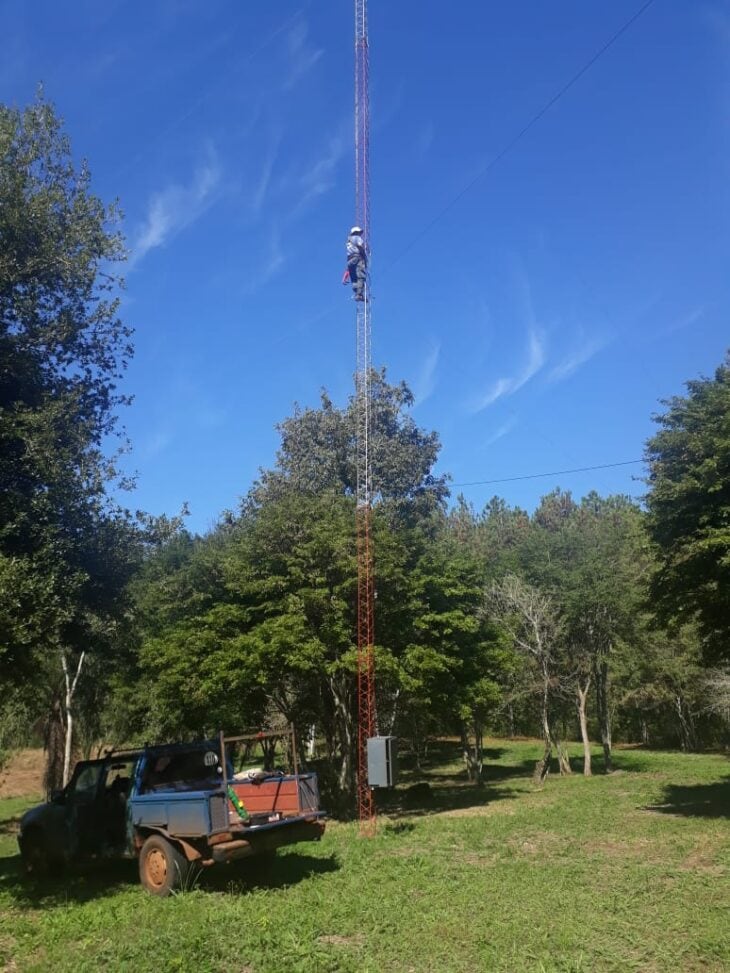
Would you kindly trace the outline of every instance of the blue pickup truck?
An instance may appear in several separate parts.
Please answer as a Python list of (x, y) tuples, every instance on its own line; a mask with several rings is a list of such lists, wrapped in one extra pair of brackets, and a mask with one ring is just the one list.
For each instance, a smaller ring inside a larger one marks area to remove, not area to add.
[(18, 840), (23, 861), (29, 873), (41, 874), (88, 858), (138, 857), (140, 880), (148, 891), (162, 897), (185, 885), (190, 869), (250, 857), (269, 858), (283, 845), (319, 839), (324, 831), (324, 812), (320, 810), (316, 774), (272, 772), (261, 769), (236, 774), (226, 748), (226, 737), (218, 740), (142, 747), (138, 750), (112, 751), (100, 759), (78, 762), (68, 785), (49, 802), (30, 809), (21, 820)]

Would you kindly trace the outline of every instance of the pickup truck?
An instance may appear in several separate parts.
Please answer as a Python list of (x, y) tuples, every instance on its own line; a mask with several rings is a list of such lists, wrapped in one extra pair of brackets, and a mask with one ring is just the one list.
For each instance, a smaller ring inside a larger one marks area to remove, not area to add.
[[(141, 882), (152, 895), (165, 896), (185, 885), (192, 867), (231, 862), (247, 857), (270, 858), (280, 846), (319, 839), (325, 830), (324, 813), (320, 808), (316, 774), (259, 770), (236, 774), (226, 749), (227, 739), (222, 736), (216, 741), (146, 746), (138, 750), (109, 751), (100, 759), (79, 761), (67, 786), (53, 795), (51, 801), (32, 808), (21, 818), (18, 842), (26, 869), (32, 874), (42, 874), (88, 858), (137, 857)], [(278, 735), (257, 733), (258, 738)]]

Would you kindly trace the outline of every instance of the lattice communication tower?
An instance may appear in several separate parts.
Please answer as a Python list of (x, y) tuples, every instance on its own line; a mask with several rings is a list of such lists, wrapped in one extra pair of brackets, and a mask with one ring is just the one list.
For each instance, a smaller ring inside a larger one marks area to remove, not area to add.
[(376, 732), (375, 686), (374, 679), (374, 595), (372, 517), (371, 422), (371, 282), (370, 159), (369, 41), (368, 34), (367, 0), (355, 0), (355, 224), (362, 228), (367, 255), (367, 276), (363, 301), (356, 301), (356, 404), (357, 426), (357, 494), (356, 517), (358, 578), (357, 594), (358, 700), (358, 748), (357, 789), (358, 811), (361, 834), (373, 834), (375, 829), (375, 809), (373, 792), (368, 783), (367, 742)]

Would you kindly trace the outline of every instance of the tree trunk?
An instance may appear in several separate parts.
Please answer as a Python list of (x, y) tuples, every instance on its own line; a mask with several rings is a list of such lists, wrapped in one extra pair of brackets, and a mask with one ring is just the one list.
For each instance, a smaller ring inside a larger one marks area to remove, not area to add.
[(591, 681), (589, 676), (582, 687), (579, 681), (576, 687), (578, 713), (584, 756), (584, 776), (591, 776), (592, 772), (591, 765), (591, 752), (588, 731), (586, 708), (587, 698)]
[(572, 775), (572, 768), (570, 767), (569, 756), (565, 747), (561, 739), (554, 735), (555, 744), (560, 774), (563, 775)]
[(602, 656), (595, 661), (593, 674), (595, 681), (597, 711), (601, 736), (601, 741), (604, 754), (605, 768), (606, 773), (610, 773), (612, 768), (611, 712), (610, 714), (608, 660)]
[(71, 680), (66, 650), (61, 650), (61, 662), (64, 675), (65, 689), (65, 739), (63, 773), (63, 786), (65, 787), (71, 776), (71, 760), (73, 745), (74, 705), (73, 700), (82, 669), (85, 656), (85, 651), (80, 654), (75, 674)]
[(533, 779), (535, 783), (543, 783), (549, 773), (553, 746), (553, 741), (549, 721), (549, 674), (545, 666), (543, 669), (543, 684), (542, 707), (541, 719), (542, 723), (544, 746), (544, 752), (542, 757), (537, 762), (533, 774)]
[(477, 784), (480, 783), (483, 766), (483, 734), (480, 724), (475, 721), (474, 726), (474, 742), (473, 747), (470, 740), (469, 728), (465, 721), (462, 725), (461, 736), (462, 742), (462, 751), (467, 770), (468, 780)]
[(398, 714), (398, 709), (401, 691), (399, 688), (394, 694), (391, 710), (386, 720), (381, 725), (381, 732), (385, 735), (393, 735)]
[(316, 725), (313, 723), (310, 727), (306, 747), (306, 756), (308, 760), (313, 760), (316, 752)]
[(411, 720), (411, 731), (412, 745), (414, 756), (414, 766), (416, 771), (420, 772), (422, 768), (421, 755), (421, 733), (417, 718), (414, 713)]
[(467, 772), (467, 776), (470, 781), (472, 780), (472, 774), (471, 753), (468, 734), (468, 728), (466, 722), (462, 722), (461, 729), (461, 737), (462, 755)]
[(351, 799), (354, 795), (354, 786), (355, 760), (353, 736), (353, 720), (347, 683), (347, 679), (339, 679), (335, 675), (328, 680), (334, 704), (336, 743), (340, 765), (338, 775), (338, 786), (343, 798)]
[(510, 701), (507, 706), (508, 726), (508, 735), (510, 739), (514, 739), (515, 735), (515, 725), (514, 706), (512, 701)]
[(483, 772), (483, 728), (480, 720), (475, 720), (474, 724), (476, 775), (475, 782), (481, 784)]
[(641, 739), (642, 745), (648, 747), (650, 741), (649, 732), (649, 728), (647, 720), (642, 716), (640, 721), (640, 725)]
[(697, 749), (696, 735), (691, 713), (688, 707), (686, 707), (684, 700), (681, 694), (677, 693), (675, 696), (675, 708), (678, 716), (680, 733), (681, 748), (683, 752), (693, 751)]
[(48, 715), (44, 722), (43, 729), (43, 738), (46, 761), (43, 783), (46, 797), (49, 801), (53, 791), (60, 789), (63, 785), (63, 770), (65, 742), (65, 731), (63, 719), (62, 702), (60, 695), (56, 695), (53, 699)]
[(533, 773), (533, 781), (537, 784), (542, 784), (548, 775), (550, 770), (550, 762), (552, 754), (552, 741), (546, 738), (544, 746), (544, 753), (540, 760), (537, 761)]

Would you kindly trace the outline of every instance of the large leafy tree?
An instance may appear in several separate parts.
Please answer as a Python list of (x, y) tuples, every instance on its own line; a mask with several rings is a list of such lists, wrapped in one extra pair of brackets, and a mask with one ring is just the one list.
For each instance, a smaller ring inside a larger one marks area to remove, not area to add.
[[(267, 717), (296, 723), (301, 740), (314, 728), (324, 747), (334, 786), (345, 799), (352, 788), (355, 750), (356, 577), (353, 404), (338, 410), (325, 394), (319, 409), (299, 410), (281, 425), (281, 445), (274, 470), (263, 472), (235, 516), (228, 516), (210, 537), (194, 543), (179, 538), (144, 569), (152, 585), (138, 584), (145, 631), (141, 656), (142, 675), (150, 687), (151, 723), (168, 733), (207, 732), (221, 725), (239, 728)], [(433, 714), (453, 726), (466, 719), (480, 736), (485, 710), (497, 689), (491, 677), (490, 634), (474, 615), (482, 593), (473, 568), (458, 551), (443, 543), (445, 483), (430, 472), (438, 452), (438, 437), (417, 428), (407, 411), (412, 399), (406, 386), (390, 386), (379, 372), (373, 380), (373, 439), (376, 445), (373, 529), (375, 539), (377, 688), (381, 731), (416, 727), (428, 731)]]
[[(373, 370), (371, 376), (371, 445), (372, 479), (376, 502), (386, 502), (403, 517), (406, 513), (421, 514), (440, 508), (448, 494), (446, 477), (432, 473), (440, 450), (439, 434), (419, 428), (408, 411), (414, 402), (412, 392), (404, 382), (394, 385), (388, 382), (384, 371)], [(294, 414), (279, 425), (281, 443), (275, 468), (262, 474), (261, 481), (253, 494), (254, 500), (287, 488), (306, 493), (318, 493), (324, 490), (335, 490), (351, 497), (356, 493), (356, 403), (354, 395), (343, 410), (335, 407), (327, 393), (323, 391), (319, 409), (295, 409)]]
[(674, 397), (666, 402), (667, 410), (655, 418), (661, 429), (647, 444), (649, 530), (658, 550), (659, 566), (653, 585), (654, 604), (660, 620), (665, 623), (697, 621), (709, 658), (730, 657), (730, 606), (728, 600), (730, 589), (730, 358), (729, 354), (712, 377), (687, 382), (688, 395)]
[(29, 660), (31, 648), (45, 641), (57, 643), (70, 631), (84, 626), (85, 609), (104, 596), (93, 580), (92, 562), (101, 563), (93, 536), (108, 513), (104, 487), (115, 470), (101, 450), (105, 438), (115, 430), (117, 408), (123, 400), (115, 387), (130, 354), (129, 332), (118, 316), (116, 263), (124, 257), (123, 243), (116, 227), (116, 211), (91, 194), (89, 169), (74, 166), (69, 143), (51, 106), (41, 99), (23, 111), (0, 106), (0, 580), (0, 614), (4, 621), (0, 645), (0, 665), (6, 676)]
[[(589, 691), (593, 694), (606, 771), (612, 770), (612, 718), (614, 707), (611, 685), (619, 647), (633, 641), (637, 634), (637, 620), (651, 565), (641, 511), (627, 498), (619, 495), (603, 498), (592, 492), (577, 505), (561, 504), (565, 514), (538, 531), (542, 538), (544, 554), (533, 567), (533, 572), (546, 580), (561, 604), (565, 637), (562, 672), (563, 684), (574, 692), (584, 745), (584, 770), (590, 773), (590, 753), (587, 722), (587, 703)], [(548, 495), (536, 514), (536, 521), (547, 500), (553, 512), (558, 506), (555, 495)]]
[(131, 354), (130, 331), (120, 320), (118, 290), (122, 282), (115, 268), (126, 257), (115, 207), (103, 204), (92, 192), (88, 167), (74, 163), (69, 142), (52, 107), (41, 98), (24, 110), (0, 107), (0, 622), (0, 680), (16, 680), (54, 656), (66, 675), (66, 738), (70, 740), (72, 691), (86, 652), (111, 644), (124, 614), (124, 588), (138, 561), (139, 549), (134, 520), (108, 500), (109, 481), (120, 482), (113, 458), (104, 447), (117, 429), (117, 410), (126, 400), (116, 387)]

